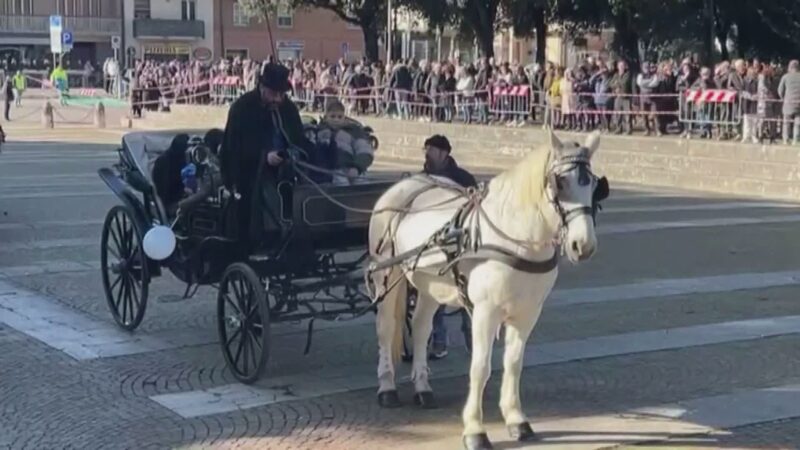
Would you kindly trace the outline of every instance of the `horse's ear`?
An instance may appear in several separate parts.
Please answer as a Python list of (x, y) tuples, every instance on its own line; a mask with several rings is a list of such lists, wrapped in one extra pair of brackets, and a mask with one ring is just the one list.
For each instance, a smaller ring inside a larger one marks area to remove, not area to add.
[(552, 128), (549, 128), (549, 137), (551, 152), (558, 154), (562, 149), (563, 145), (554, 132)]
[(591, 157), (599, 147), (601, 134), (599, 131), (596, 130), (590, 134), (589, 134), (585, 142), (585, 146), (589, 151)]

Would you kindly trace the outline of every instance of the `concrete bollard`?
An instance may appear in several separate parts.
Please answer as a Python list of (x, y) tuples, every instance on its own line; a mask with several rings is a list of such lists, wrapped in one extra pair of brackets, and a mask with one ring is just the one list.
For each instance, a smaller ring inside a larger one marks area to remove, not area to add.
[(102, 102), (98, 102), (94, 110), (94, 126), (98, 128), (102, 129), (106, 127), (106, 121), (105, 108)]
[(44, 105), (41, 116), (41, 121), (44, 128), (50, 129), (54, 129), (54, 111), (52, 106), (48, 100)]

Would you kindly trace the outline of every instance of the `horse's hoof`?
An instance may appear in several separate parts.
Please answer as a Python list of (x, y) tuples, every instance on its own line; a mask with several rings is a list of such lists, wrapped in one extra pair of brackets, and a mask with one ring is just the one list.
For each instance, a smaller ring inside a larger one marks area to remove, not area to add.
[(415, 405), (420, 407), (424, 409), (434, 409), (438, 408), (433, 392), (429, 391), (424, 392), (418, 392), (414, 394), (413, 400)]
[(398, 393), (396, 390), (391, 390), (378, 393), (378, 402), (380, 407), (385, 408), (397, 408), (401, 406)]
[(539, 438), (532, 429), (528, 422), (518, 424), (514, 425), (508, 425), (508, 430), (511, 438), (521, 442), (525, 442), (537, 440)]
[(465, 450), (492, 450), (493, 447), (486, 433), (475, 434), (465, 435), (463, 438), (463, 445)]

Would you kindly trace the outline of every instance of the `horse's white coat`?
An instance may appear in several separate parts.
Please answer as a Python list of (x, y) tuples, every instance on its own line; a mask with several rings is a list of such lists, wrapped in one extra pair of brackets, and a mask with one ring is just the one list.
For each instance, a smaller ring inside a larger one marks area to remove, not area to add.
[[(484, 433), (482, 397), (491, 371), (492, 344), (501, 324), (506, 326), (500, 409), (508, 426), (527, 422), (520, 400), (519, 387), (525, 344), (540, 315), (544, 301), (557, 279), (557, 268), (546, 274), (534, 274), (518, 271), (502, 263), (491, 261), (466, 261), (458, 267), (468, 278), (467, 293), (474, 305), (472, 333), (473, 346), (468, 397), (463, 411), (464, 435)], [(581, 145), (574, 143), (563, 144), (551, 133), (550, 149), (532, 153), (515, 167), (492, 180), (488, 192), (481, 205), (498, 232), (483, 221), (480, 228), (483, 243), (500, 246), (528, 260), (545, 262), (558, 250), (554, 245), (562, 220), (551, 199), (557, 196), (565, 210), (591, 205), (594, 183), (581, 185), (578, 181), (579, 174), (573, 164), (558, 165), (559, 160), (581, 150)], [(395, 391), (395, 365), (399, 359), (408, 281), (416, 287), (419, 294), (412, 324), (414, 344), (412, 374), (416, 392), (432, 391), (428, 381), (427, 344), (431, 332), (433, 316), (439, 304), (460, 305), (459, 291), (450, 272), (438, 275), (446, 256), (440, 251), (428, 252), (414, 265), (408, 264), (374, 272), (372, 278), (378, 296), (390, 289), (378, 309), (377, 328), (379, 343), (378, 392)], [(434, 187), (419, 194), (431, 181), (423, 176), (415, 176), (400, 182), (387, 191), (376, 204), (369, 231), (369, 249), (375, 261), (385, 260), (423, 244), (451, 218), (466, 200), (445, 187)], [(588, 259), (597, 248), (592, 216), (580, 215), (569, 223), (564, 244), (565, 252), (572, 262)], [(599, 145), (599, 134), (592, 134), (584, 145), (590, 158)], [(395, 210), (404, 208), (411, 210), (403, 215)], [(438, 183), (450, 183), (446, 179), (436, 178)]]

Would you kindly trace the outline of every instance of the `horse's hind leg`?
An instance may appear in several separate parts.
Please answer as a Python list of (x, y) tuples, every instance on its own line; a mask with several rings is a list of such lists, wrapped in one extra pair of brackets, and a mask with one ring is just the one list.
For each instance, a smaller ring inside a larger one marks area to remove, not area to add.
[[(402, 322), (398, 323), (397, 316), (402, 305), (397, 302), (405, 302), (407, 280), (402, 279), (398, 281), (396, 277), (403, 277), (402, 272), (393, 268), (385, 278), (374, 274), (376, 287), (380, 286), (379, 290), (388, 287), (393, 287), (385, 296), (377, 311), (376, 324), (378, 339), (378, 365), (377, 372), (379, 384), (378, 399), (380, 406), (390, 408), (399, 407), (400, 404), (395, 382), (395, 364), (399, 358), (396, 352), (398, 327), (402, 327)], [(402, 312), (403, 316), (405, 309), (403, 306)]]
[(477, 450), (490, 449), (491, 445), (483, 425), (483, 393), (491, 372), (492, 345), (502, 318), (502, 312), (492, 305), (485, 302), (476, 303), (473, 314), (472, 337), (473, 348), (471, 360), (470, 375), (470, 382), (468, 396), (462, 415), (464, 426), (464, 447), (469, 450)]
[(413, 353), (413, 365), (411, 376), (415, 386), (415, 395), (414, 400), (417, 405), (427, 409), (436, 407), (431, 387), (429, 381), (427, 344), (432, 330), (432, 322), (439, 305), (426, 290), (424, 286), (418, 290), (417, 302), (412, 321)]
[(525, 347), (528, 338), (541, 313), (541, 307), (530, 309), (526, 311), (520, 311), (521, 315), (516, 315), (506, 319), (504, 358), (504, 366), (500, 398), (500, 408), (509, 431), (512, 437), (520, 441), (534, 440), (536, 436), (530, 426), (527, 418), (522, 409), (519, 390)]

